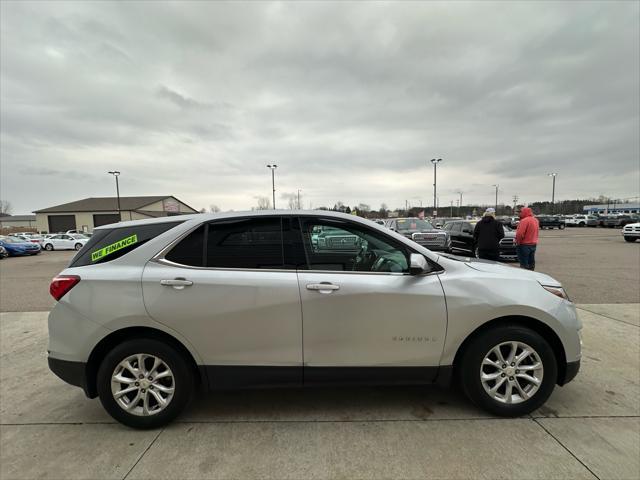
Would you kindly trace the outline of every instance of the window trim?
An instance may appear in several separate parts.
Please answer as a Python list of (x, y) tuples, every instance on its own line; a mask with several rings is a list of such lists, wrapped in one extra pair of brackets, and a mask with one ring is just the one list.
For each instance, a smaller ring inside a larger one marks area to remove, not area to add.
[[(427, 276), (441, 274), (446, 270), (437, 264), (440, 269), (420, 275), (413, 275), (409, 272), (373, 272), (353, 271), (284, 269), (264, 269), (229, 267), (219, 267), (193, 266), (181, 264), (168, 260), (165, 257), (177, 244), (201, 226), (230, 220), (226, 218), (218, 220), (201, 222), (195, 225), (181, 234), (173, 240), (152, 257), (149, 261), (155, 263), (167, 266), (195, 270), (220, 271), (256, 272), (273, 273), (302, 273), (307, 274), (311, 273), (316, 274), (367, 275), (410, 276)], [(310, 215), (299, 215), (295, 216), (291, 216), (299, 222), (301, 236), (302, 234), (302, 219), (313, 219), (322, 220), (326, 219), (341, 222), (350, 222), (346, 219), (335, 219), (331, 217), (316, 216)], [(289, 215), (263, 215), (259, 216), (249, 216), (235, 217), (232, 219), (250, 219), (276, 217), (280, 217), (281, 231), (283, 218)], [(414, 253), (422, 255), (422, 253), (414, 250), (408, 245), (401, 244), (409, 254)], [(386, 236), (386, 233), (371, 229), (364, 225), (361, 226), (367, 230), (371, 230)], [(304, 249), (307, 266), (309, 266), (306, 249)], [(208, 234), (208, 228), (205, 228), (205, 239)], [(203, 248), (203, 256), (206, 255), (206, 248)], [(400, 243), (391, 237), (394, 243)]]

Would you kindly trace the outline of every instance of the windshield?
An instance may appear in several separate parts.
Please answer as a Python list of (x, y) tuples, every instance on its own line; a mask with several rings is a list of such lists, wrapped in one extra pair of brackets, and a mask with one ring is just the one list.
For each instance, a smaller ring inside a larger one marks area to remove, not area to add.
[(397, 219), (397, 230), (402, 231), (434, 230), (434, 228), (432, 224), (425, 220), (417, 218), (408, 218), (404, 219)]
[(25, 243), (24, 240), (18, 238), (4, 237), (5, 238), (0, 238), (0, 242), (1, 241), (5, 243)]

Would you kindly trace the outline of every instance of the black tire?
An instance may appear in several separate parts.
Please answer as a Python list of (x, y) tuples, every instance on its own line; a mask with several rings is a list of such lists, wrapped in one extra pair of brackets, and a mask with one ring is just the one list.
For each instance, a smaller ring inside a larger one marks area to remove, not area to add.
[(45, 249), (47, 251), (53, 251), (53, 249), (54, 249), (52, 244), (45, 244), (44, 250)]
[[(143, 429), (157, 428), (167, 424), (177, 417), (189, 402), (194, 390), (194, 375), (187, 360), (182, 354), (167, 344), (157, 340), (145, 338), (128, 340), (118, 345), (107, 354), (100, 365), (97, 376), (97, 389), (101, 403), (107, 412), (117, 421), (132, 428)], [(157, 356), (172, 370), (174, 382), (174, 390), (173, 397), (165, 408), (156, 414), (145, 416), (140, 416), (129, 413), (117, 404), (111, 390), (111, 378), (118, 364), (128, 357), (141, 353)]]
[(579, 228), (580, 226), (581, 228), (586, 226), (587, 225), (583, 222), (580, 222), (579, 224)]
[(76, 243), (74, 247), (76, 251), (78, 251), (82, 248), (82, 244), (80, 243)]
[[(517, 325), (506, 325), (487, 330), (472, 339), (470, 344), (466, 347), (461, 359), (458, 370), (462, 388), (469, 399), (481, 408), (497, 416), (510, 417), (521, 416), (532, 412), (544, 404), (553, 391), (557, 380), (557, 363), (555, 355), (550, 345), (541, 335), (527, 328)], [(537, 391), (527, 400), (520, 403), (510, 404), (501, 402), (490, 397), (483, 387), (480, 377), (480, 371), (484, 358), (492, 348), (501, 343), (512, 341), (522, 342), (533, 348), (541, 360), (544, 370), (541, 383)]]
[(632, 243), (636, 241), (636, 238), (635, 237), (631, 237), (625, 236), (624, 239), (627, 243), (628, 242)]
[(565, 225), (560, 225), (558, 228), (561, 230), (564, 230), (565, 229)]

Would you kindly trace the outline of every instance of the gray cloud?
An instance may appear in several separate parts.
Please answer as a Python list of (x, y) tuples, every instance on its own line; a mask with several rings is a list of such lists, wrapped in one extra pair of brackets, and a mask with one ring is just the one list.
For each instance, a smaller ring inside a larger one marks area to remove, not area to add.
[(332, 205), (336, 203), (403, 206), (405, 199), (430, 205), (432, 174), (428, 158), (443, 157), (438, 176), (441, 206), (456, 200), (458, 189), (465, 192), (465, 201), (493, 203), (493, 184), (499, 183), (504, 200), (516, 194), (526, 202), (549, 197), (548, 171), (558, 171), (558, 198), (605, 195), (623, 197), (639, 196), (640, 64), (639, 3), (605, 1), (601, 2), (408, 2), (404, 3), (128, 2), (1, 2), (0, 75), (2, 197), (11, 201), (18, 213), (85, 196), (112, 195), (113, 184), (106, 170), (120, 169), (123, 195), (173, 194), (198, 207), (215, 203), (225, 209), (251, 208), (256, 197), (272, 195), (267, 163), (277, 162), (277, 195), (302, 189), (306, 205)]

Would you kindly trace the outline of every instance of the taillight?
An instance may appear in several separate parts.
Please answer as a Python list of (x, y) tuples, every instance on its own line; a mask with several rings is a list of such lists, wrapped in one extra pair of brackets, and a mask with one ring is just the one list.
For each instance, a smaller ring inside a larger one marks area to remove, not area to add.
[(80, 281), (80, 277), (76, 275), (58, 275), (52, 279), (50, 286), (50, 294), (58, 301), (70, 290)]

